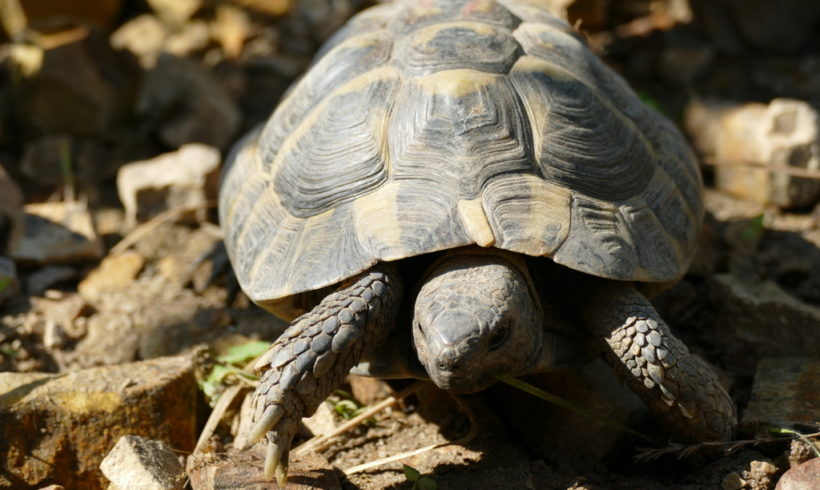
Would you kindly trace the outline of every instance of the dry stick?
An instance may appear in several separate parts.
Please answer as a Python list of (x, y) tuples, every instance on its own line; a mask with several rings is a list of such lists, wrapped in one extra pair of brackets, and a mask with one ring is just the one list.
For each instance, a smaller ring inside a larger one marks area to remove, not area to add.
[(793, 166), (776, 166), (757, 161), (740, 159), (719, 159), (710, 156), (706, 156), (701, 158), (702, 163), (715, 167), (730, 167), (743, 168), (766, 171), (791, 175), (797, 177), (820, 180), (820, 170)]
[(214, 407), (201, 433), (193, 452), (194, 455), (200, 452), (202, 448), (213, 433), (225, 412), (239, 393), (248, 388), (242, 384), (229, 387), (220, 397), (217, 403)]
[(325, 435), (313, 438), (294, 449), (294, 455), (304, 454), (308, 451), (320, 451), (327, 447), (333, 438), (352, 429), (360, 424), (369, 417), (409, 396), (417, 391), (423, 386), (423, 382), (417, 381), (405, 389), (369, 408), (364, 412), (336, 428), (334, 431)]
[(211, 200), (200, 204), (188, 206), (181, 206), (166, 210), (148, 221), (138, 226), (119, 242), (110, 250), (110, 254), (117, 254), (125, 251), (149, 233), (163, 224), (176, 218), (185, 213), (216, 207), (216, 202)]

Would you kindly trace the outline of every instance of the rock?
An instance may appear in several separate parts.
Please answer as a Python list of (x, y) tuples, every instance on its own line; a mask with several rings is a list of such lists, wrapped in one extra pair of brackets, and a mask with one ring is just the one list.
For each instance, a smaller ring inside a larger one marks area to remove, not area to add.
[[(769, 104), (754, 103), (740, 104), (726, 101), (706, 100), (692, 102), (686, 109), (684, 124), (697, 150), (715, 160), (715, 187), (739, 196), (762, 203), (772, 203), (782, 207), (810, 206), (820, 198), (820, 180), (801, 177), (787, 173), (790, 168), (820, 170), (820, 116), (808, 102), (790, 99), (775, 99)], [(755, 164), (773, 167), (771, 171), (761, 168), (754, 168)]]
[(19, 278), (17, 276), (15, 263), (10, 259), (0, 256), (0, 307), (7, 301), (14, 298), (19, 294), (20, 290)]
[(296, 2), (296, 0), (229, 0), (231, 3), (274, 17), (285, 15), (289, 12)]
[(102, 254), (102, 247), (85, 204), (80, 202), (49, 202), (29, 204), (24, 207), (24, 217), (25, 233), (12, 252), (12, 256), (15, 260), (30, 263), (73, 262), (99, 258)]
[(22, 193), (17, 185), (7, 173), (4, 168), (0, 165), (0, 253), (14, 246), (14, 242), (18, 240), (23, 230), (23, 214), (22, 209), (23, 197)]
[(32, 296), (42, 296), (47, 290), (60, 283), (74, 279), (77, 275), (77, 270), (69, 266), (46, 266), (36, 271), (28, 276), (25, 281), (27, 293)]
[(131, 226), (138, 221), (145, 221), (166, 210), (179, 207), (201, 207), (193, 215), (198, 222), (204, 220), (207, 211), (206, 202), (215, 196), (221, 157), (217, 149), (200, 144), (187, 144), (175, 152), (164, 154), (150, 160), (131, 163), (121, 167), (117, 177), (118, 194), (125, 208), (127, 225)]
[(51, 0), (0, 0), (0, 12), (7, 13), (12, 4), (18, 4), (23, 18), (15, 22), (19, 25), (7, 25), (7, 19), (3, 23), (7, 32), (12, 36), (19, 33), (25, 28), (41, 32), (52, 32), (80, 24), (89, 24), (101, 28), (108, 28), (116, 19), (121, 8), (122, 0), (73, 0), (69, 2), (55, 2)]
[(190, 20), (193, 16), (203, 5), (203, 0), (146, 0), (153, 11), (165, 22), (171, 26), (176, 27), (181, 26)]
[(722, 490), (740, 490), (747, 486), (747, 482), (736, 472), (730, 472), (722, 479), (721, 486)]
[(695, 81), (696, 77), (706, 69), (712, 61), (715, 55), (714, 51), (709, 45), (690, 46), (670, 45), (665, 48), (660, 57), (659, 64), (659, 72), (664, 79), (679, 85), (690, 85)]
[(353, 397), (363, 406), (369, 406), (379, 402), (392, 395), (393, 391), (385, 381), (377, 378), (350, 375), (348, 379)]
[[(798, 439), (792, 439), (788, 454), (788, 459), (790, 468), (794, 468), (811, 459), (817, 457), (808, 443)], [(814, 438), (813, 444), (817, 444), (817, 438)]]
[(172, 148), (176, 148), (188, 143), (197, 142), (224, 149), (232, 142), (240, 123), (240, 114), (235, 103), (230, 97), (226, 90), (210, 72), (192, 60), (176, 57), (165, 52), (158, 59), (155, 67), (147, 74), (140, 92), (136, 108), (140, 116), (156, 122), (156, 131), (162, 142)]
[(172, 448), (162, 441), (149, 440), (139, 436), (126, 435), (121, 438), (101, 463), (100, 468), (107, 479), (111, 481), (113, 487), (124, 489), (165, 490), (180, 490), (184, 488), (186, 477), (184, 469)]
[(27, 373), (0, 373), (0, 452), (6, 456), (0, 459), (0, 486), (33, 487), (57, 480), (69, 488), (102, 488), (108, 484), (98, 468), (104, 456), (122, 435), (137, 435), (166, 442), (179, 451), (191, 451), (194, 447), (196, 432), (197, 391), (193, 356), (180, 356), (117, 366), (98, 368), (63, 374)]
[(11, 257), (18, 262), (45, 264), (99, 259), (103, 255), (102, 244), (94, 228), (92, 219), (84, 203), (78, 202), (49, 202), (24, 205), (24, 222), (25, 230), (23, 235), (11, 252)]
[[(279, 488), (275, 483), (266, 481), (263, 476), (264, 457), (264, 448), (258, 445), (252, 450), (241, 452), (232, 449), (225, 453), (216, 453), (196, 454), (188, 459), (187, 470), (193, 490), (210, 490), (234, 488)], [(317, 454), (310, 454), (291, 458), (288, 470), (288, 489), (342, 488), (338, 470), (332, 467), (325, 458)]]
[(145, 264), (145, 260), (138, 252), (127, 251), (122, 253), (107, 256), (96, 269), (92, 270), (78, 285), (78, 292), (89, 302), (94, 303), (100, 296), (109, 294), (112, 289), (119, 289), (129, 286), (135, 279)]
[(820, 458), (815, 458), (801, 464), (798, 466), (787, 471), (778, 481), (775, 490), (816, 490), (820, 481)]
[(820, 308), (803, 302), (788, 294), (777, 284), (771, 281), (744, 280), (730, 273), (721, 273), (706, 279), (710, 302), (716, 315), (715, 328), (719, 338), (732, 340), (723, 344), (724, 355), (731, 359), (731, 365), (753, 370), (756, 361), (765, 357), (791, 356), (820, 357), (820, 344), (815, 340), (820, 338)]
[(766, 490), (771, 488), (774, 483), (774, 478), (779, 470), (777, 466), (768, 461), (757, 461), (751, 461), (748, 470), (743, 471), (742, 475), (748, 487), (754, 490)]
[(16, 101), (19, 105), (19, 113), (25, 116), (22, 121), (35, 134), (63, 134), (108, 137), (112, 128), (125, 121), (130, 114), (139, 77), (138, 68), (130, 58), (112, 49), (102, 34), (83, 28), (78, 28), (43, 42), (41, 46), (14, 44), (11, 49), (11, 62), (20, 80), (19, 92)]
[(319, 406), (314, 414), (309, 417), (303, 418), (302, 422), (311, 434), (313, 436), (323, 436), (329, 434), (334, 431), (337, 425), (336, 420), (336, 413), (330, 403), (326, 402), (322, 402)]
[[(820, 358), (815, 356), (811, 358), (803, 358), (791, 357), (763, 359), (758, 363), (750, 400), (742, 416), (739, 427), (743, 431), (751, 433), (771, 427), (791, 428), (797, 426), (813, 427), (820, 418), (820, 403), (817, 396), (820, 391)], [(775, 343), (777, 338), (773, 337)]]
[(126, 49), (133, 53), (139, 60), (142, 67), (149, 70), (155, 67), (157, 59), (162, 52), (167, 52), (177, 56), (188, 56), (203, 50), (207, 47), (210, 40), (210, 34), (208, 26), (204, 21), (195, 20), (184, 24), (181, 29), (171, 32), (156, 16), (149, 14), (143, 14), (132, 19), (120, 26), (111, 36), (110, 40), (113, 47), (117, 49)]

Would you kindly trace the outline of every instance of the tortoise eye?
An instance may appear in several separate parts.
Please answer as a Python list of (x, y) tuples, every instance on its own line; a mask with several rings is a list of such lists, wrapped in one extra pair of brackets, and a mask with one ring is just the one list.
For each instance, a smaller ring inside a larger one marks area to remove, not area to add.
[(509, 336), (510, 328), (510, 321), (507, 321), (497, 327), (490, 338), (489, 343), (489, 351), (494, 351), (500, 348), (505, 342)]

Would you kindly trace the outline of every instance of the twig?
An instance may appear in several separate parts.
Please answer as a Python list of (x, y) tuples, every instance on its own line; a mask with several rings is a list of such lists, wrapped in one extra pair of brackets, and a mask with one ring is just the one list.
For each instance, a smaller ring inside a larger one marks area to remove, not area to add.
[(423, 386), (423, 382), (416, 382), (398, 393), (389, 397), (375, 405), (366, 409), (365, 411), (341, 425), (328, 434), (312, 438), (293, 450), (295, 455), (303, 454), (309, 451), (320, 451), (327, 447), (333, 438), (352, 429), (360, 424), (380, 411), (394, 404), (416, 392)]
[(745, 168), (785, 174), (810, 179), (820, 179), (820, 170), (793, 166), (776, 166), (757, 161), (740, 159), (720, 159), (710, 156), (701, 157), (701, 162), (707, 165), (715, 167), (732, 167)]
[[(746, 440), (722, 441), (710, 441), (689, 445), (684, 445), (676, 443), (664, 448), (640, 448), (641, 452), (635, 456), (636, 461), (641, 462), (647, 462), (655, 460), (665, 455), (679, 453), (678, 459), (687, 457), (701, 449), (709, 447), (726, 447), (724, 453), (728, 454), (743, 446), (755, 445), (763, 443), (782, 442), (788, 439), (780, 437), (771, 437)], [(820, 437), (820, 431), (812, 434), (803, 435), (806, 439), (814, 437)]]
[(216, 207), (216, 202), (211, 200), (204, 203), (190, 206), (182, 206), (166, 210), (144, 223), (138, 226), (119, 242), (110, 250), (110, 254), (117, 254), (125, 251), (149, 233), (163, 224), (174, 219), (186, 213)]
[(437, 448), (454, 444), (450, 442), (443, 442), (445, 443), (434, 444), (388, 457), (368, 462), (343, 470), (345, 475), (349, 475), (368, 470), (372, 468), (402, 460)]
[(225, 412), (240, 392), (248, 388), (243, 385), (233, 385), (228, 388), (220, 397), (213, 409), (201, 433), (193, 452), (195, 454), (200, 452), (202, 448), (214, 432)]

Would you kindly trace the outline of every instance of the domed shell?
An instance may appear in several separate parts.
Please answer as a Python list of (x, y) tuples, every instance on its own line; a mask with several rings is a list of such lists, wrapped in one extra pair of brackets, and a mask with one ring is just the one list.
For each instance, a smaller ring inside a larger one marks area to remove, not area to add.
[(239, 142), (228, 159), (220, 194), (220, 214), (226, 245), (240, 283), (253, 300), (264, 305), (283, 297), (328, 286), (358, 273), (377, 263), (468, 245), (495, 247), (532, 256), (544, 256), (573, 269), (605, 278), (664, 283), (680, 278), (691, 261), (702, 217), (700, 174), (684, 138), (669, 121), (640, 102), (625, 82), (591, 52), (583, 39), (566, 24), (522, 1), (418, 1), (412, 0), (380, 5), (360, 14), (330, 40), (306, 75), (296, 84), (265, 125)]

